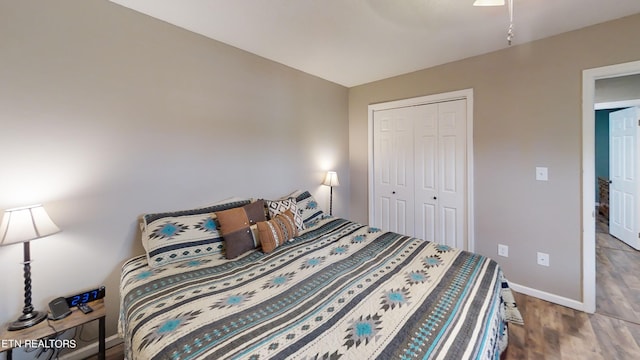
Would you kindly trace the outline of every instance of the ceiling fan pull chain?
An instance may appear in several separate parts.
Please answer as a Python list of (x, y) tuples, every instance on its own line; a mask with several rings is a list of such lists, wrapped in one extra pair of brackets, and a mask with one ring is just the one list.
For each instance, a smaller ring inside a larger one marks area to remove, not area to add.
[(512, 40), (514, 36), (513, 26), (514, 28), (513, 19), (513, 0), (509, 0), (508, 3), (510, 19), (510, 25), (509, 25), (507, 38), (509, 47), (512, 43)]

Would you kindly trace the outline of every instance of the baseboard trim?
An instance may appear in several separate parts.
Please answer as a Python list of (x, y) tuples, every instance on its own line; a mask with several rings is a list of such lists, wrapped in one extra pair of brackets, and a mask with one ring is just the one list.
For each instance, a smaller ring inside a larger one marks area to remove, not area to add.
[(515, 291), (526, 295), (531, 296), (547, 301), (577, 310), (581, 311), (586, 312), (586, 308), (584, 303), (579, 301), (567, 298), (546, 292), (528, 287), (520, 285), (515, 283), (509, 282), (510, 287)]
[[(64, 355), (59, 358), (61, 360), (82, 360), (97, 354), (99, 348), (99, 344), (96, 340), (96, 342), (90, 344), (79, 349)], [(105, 339), (105, 344), (106, 349), (116, 346), (122, 343), (123, 339), (116, 334), (115, 334)]]

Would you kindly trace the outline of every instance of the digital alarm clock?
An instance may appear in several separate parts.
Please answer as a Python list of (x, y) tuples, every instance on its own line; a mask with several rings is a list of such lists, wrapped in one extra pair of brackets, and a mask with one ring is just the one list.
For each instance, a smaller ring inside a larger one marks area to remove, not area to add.
[(85, 304), (89, 302), (104, 298), (105, 294), (105, 287), (101, 286), (100, 288), (95, 289), (84, 292), (68, 297), (66, 297), (66, 301), (69, 307), (74, 307), (80, 304)]

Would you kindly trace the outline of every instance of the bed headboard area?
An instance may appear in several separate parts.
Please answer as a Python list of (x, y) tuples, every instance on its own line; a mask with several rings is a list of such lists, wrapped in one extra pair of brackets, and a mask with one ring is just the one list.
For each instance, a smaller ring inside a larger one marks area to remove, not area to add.
[[(259, 229), (263, 230), (265, 243), (270, 249), (297, 235), (297, 231), (303, 230), (324, 216), (324, 212), (319, 208), (318, 203), (309, 191), (295, 191), (276, 200), (233, 198), (221, 201), (204, 207), (168, 212), (143, 214), (140, 224), (142, 245), (145, 249), (149, 266), (158, 267), (203, 256), (223, 256), (231, 260), (248, 251), (262, 247)], [(269, 235), (283, 229), (286, 231), (275, 237)], [(284, 223), (274, 222), (279, 214)], [(287, 228), (284, 224), (292, 224)], [(286, 238), (280, 239), (284, 234)]]

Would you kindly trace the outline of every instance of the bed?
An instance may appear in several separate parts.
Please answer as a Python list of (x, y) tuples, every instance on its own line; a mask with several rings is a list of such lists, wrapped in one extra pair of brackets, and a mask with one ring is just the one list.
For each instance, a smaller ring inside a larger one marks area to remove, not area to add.
[[(200, 254), (159, 264), (148, 253), (129, 260), (122, 266), (119, 331), (125, 342), (125, 351), (127, 359), (425, 359), (497, 359), (507, 346), (509, 322), (521, 323), (521, 318), (501, 269), (495, 261), (473, 253), (379, 229), (344, 219), (328, 216), (316, 209), (311, 198), (313, 218), (304, 218), (304, 225), (290, 241), (283, 242), (267, 253), (257, 248), (230, 259), (215, 250), (210, 254), (193, 251), (180, 251)], [(172, 213), (172, 219), (185, 213)], [(217, 241), (225, 241), (218, 233)]]

